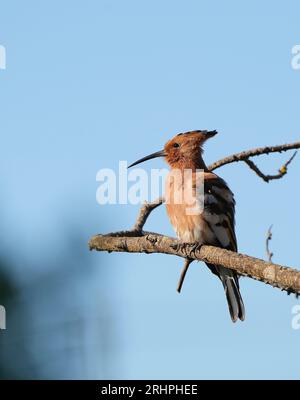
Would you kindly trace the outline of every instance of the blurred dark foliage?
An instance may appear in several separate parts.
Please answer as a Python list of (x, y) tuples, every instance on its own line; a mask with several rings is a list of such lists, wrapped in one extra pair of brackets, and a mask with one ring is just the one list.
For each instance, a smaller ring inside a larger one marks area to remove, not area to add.
[[(14, 285), (13, 279), (7, 271), (9, 270), (9, 266), (7, 262), (2, 259), (0, 262), (0, 305), (4, 306), (7, 312), (12, 312), (14, 300), (16, 296), (16, 288)], [(0, 380), (7, 379), (15, 379), (19, 378), (17, 371), (11, 371), (7, 366), (5, 362), (4, 351), (5, 350), (4, 345), (0, 345)], [(5, 335), (7, 337), (7, 330), (0, 330), (0, 341), (2, 341)]]
[(45, 257), (44, 265), (22, 265), (22, 273), (26, 272), (26, 281), (17, 279), (20, 268), (7, 258), (0, 259), (0, 304), (6, 308), (6, 330), (0, 330), (0, 379), (96, 379), (109, 377), (111, 354), (115, 348), (115, 339), (111, 305), (108, 301), (103, 291), (105, 280), (100, 267), (101, 258), (99, 256), (97, 268), (93, 269), (91, 254), (88, 250), (85, 239), (75, 237), (70, 233), (61, 254)]

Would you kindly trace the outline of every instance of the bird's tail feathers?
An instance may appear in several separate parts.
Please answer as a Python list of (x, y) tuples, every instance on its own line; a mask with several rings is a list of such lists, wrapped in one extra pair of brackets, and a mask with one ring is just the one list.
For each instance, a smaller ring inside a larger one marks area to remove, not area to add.
[(223, 267), (219, 276), (222, 282), (225, 292), (232, 321), (235, 322), (239, 319), (243, 321), (245, 318), (245, 309), (244, 305), (239, 289), (238, 279), (237, 275), (233, 272)]

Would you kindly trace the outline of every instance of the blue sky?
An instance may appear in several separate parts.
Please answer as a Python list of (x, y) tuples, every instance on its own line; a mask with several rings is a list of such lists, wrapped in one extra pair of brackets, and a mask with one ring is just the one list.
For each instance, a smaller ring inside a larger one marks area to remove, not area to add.
[[(7, 70), (0, 70), (1, 147), (0, 153), (3, 234), (0, 246), (16, 260), (18, 276), (22, 282), (47, 272), (35, 268), (48, 254), (54, 257), (63, 251), (66, 230), (81, 230), (83, 252), (87, 247), (88, 238), (95, 233), (117, 230), (131, 226), (138, 210), (137, 206), (128, 205), (100, 206), (96, 203), (96, 173), (101, 168), (117, 169), (119, 160), (133, 161), (160, 148), (174, 133), (194, 129), (218, 129), (219, 135), (206, 144), (205, 156), (208, 163), (234, 152), (254, 147), (296, 141), (300, 133), (299, 110), (300, 71), (291, 69), (292, 47), (300, 42), (299, 20), (300, 6), (296, 1), (239, 2), (235, 1), (95, 1), (20, 1), (2, 1), (0, 16), (0, 44), (7, 48)], [(175, 291), (182, 260), (159, 255), (106, 254), (102, 256), (92, 253), (87, 255), (94, 267), (94, 278), (80, 289), (87, 311), (96, 310), (98, 289), (105, 287), (107, 297), (114, 306), (114, 321), (119, 344), (106, 378), (271, 378), (299, 378), (300, 332), (291, 328), (292, 308), (299, 300), (250, 279), (242, 279), (241, 286), (247, 313), (246, 322), (235, 325), (231, 323), (221, 285), (202, 264), (192, 264), (181, 296)], [(258, 179), (244, 164), (226, 166), (218, 171), (235, 193), (237, 204), (237, 234), (240, 251), (257, 257), (265, 257), (264, 241), (267, 228), (273, 223), (274, 236), (271, 244), (275, 262), (298, 267), (297, 253), (299, 217), (296, 211), (299, 197), (299, 161), (297, 156), (284, 179), (267, 184)], [(162, 206), (152, 214), (146, 229), (174, 235)], [(261, 157), (257, 162), (266, 172), (273, 173), (286, 161), (288, 154)], [(96, 281), (100, 268), (107, 271), (105, 284)], [(152, 160), (144, 168), (165, 166), (161, 160)], [(15, 249), (15, 235), (23, 239)], [(21, 265), (25, 259), (28, 266), (25, 272)], [(97, 371), (97, 365), (91, 365), (89, 371)]]

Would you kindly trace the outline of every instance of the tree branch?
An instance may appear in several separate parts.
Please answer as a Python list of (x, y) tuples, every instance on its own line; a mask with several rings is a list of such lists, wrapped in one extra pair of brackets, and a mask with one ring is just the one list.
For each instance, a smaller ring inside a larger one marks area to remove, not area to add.
[(90, 250), (139, 253), (160, 253), (179, 256), (179, 257), (202, 261), (221, 266), (235, 270), (238, 274), (252, 278), (281, 289), (291, 293), (300, 294), (300, 271), (287, 267), (272, 263), (256, 258), (216, 247), (211, 246), (182, 243), (176, 239), (155, 233), (149, 232), (145, 232), (140, 236), (127, 236), (127, 232), (118, 232), (111, 234), (94, 236), (89, 243)]
[(293, 143), (274, 146), (269, 146), (257, 148), (246, 151), (240, 152), (224, 158), (208, 166), (208, 169), (212, 171), (225, 165), (235, 162), (244, 161), (252, 157), (259, 156), (265, 154), (275, 153), (279, 153), (294, 149), (300, 149), (300, 141)]
[[(179, 281), (177, 290), (180, 292), (187, 271), (191, 262), (195, 260), (203, 261), (233, 269), (241, 275), (256, 279), (291, 293), (300, 294), (300, 271), (287, 267), (271, 263), (271, 258), (269, 253), (269, 262), (264, 261), (256, 258), (211, 246), (200, 246), (197, 244), (183, 244), (175, 239), (161, 235), (157, 233), (144, 232), (143, 228), (151, 212), (165, 201), (163, 197), (160, 198), (150, 203), (146, 202), (141, 208), (135, 224), (132, 230), (111, 233), (107, 235), (98, 235), (93, 237), (89, 242), (90, 250), (105, 251), (111, 252), (158, 253), (170, 254), (185, 258), (185, 263)], [(275, 146), (268, 146), (249, 150), (226, 157), (210, 165), (208, 169), (212, 171), (225, 165), (240, 161), (244, 162), (261, 178), (266, 182), (276, 179), (282, 178), (287, 172), (287, 168), (294, 158), (297, 152), (295, 152), (285, 164), (280, 169), (277, 175), (265, 175), (250, 158), (266, 154), (286, 151), (300, 148), (300, 141), (294, 143)], [(270, 237), (271, 232), (267, 238), (267, 247), (271, 237)]]
[(277, 174), (273, 175), (265, 175), (256, 165), (253, 161), (249, 159), (245, 159), (244, 162), (261, 178), (267, 183), (271, 180), (279, 179), (286, 175), (288, 166), (292, 161), (298, 152), (296, 150), (293, 154), (285, 164), (279, 169)]
[(142, 231), (147, 219), (152, 211), (159, 206), (165, 201), (164, 197), (162, 196), (152, 202), (145, 202), (143, 206), (141, 208), (135, 224), (133, 228), (133, 231), (138, 232), (142, 232)]

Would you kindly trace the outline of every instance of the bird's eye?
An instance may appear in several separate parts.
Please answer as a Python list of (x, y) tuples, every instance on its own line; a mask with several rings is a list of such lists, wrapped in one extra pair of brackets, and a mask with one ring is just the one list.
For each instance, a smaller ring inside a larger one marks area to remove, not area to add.
[(181, 146), (177, 143), (174, 143), (173, 146), (175, 148), (177, 148)]

